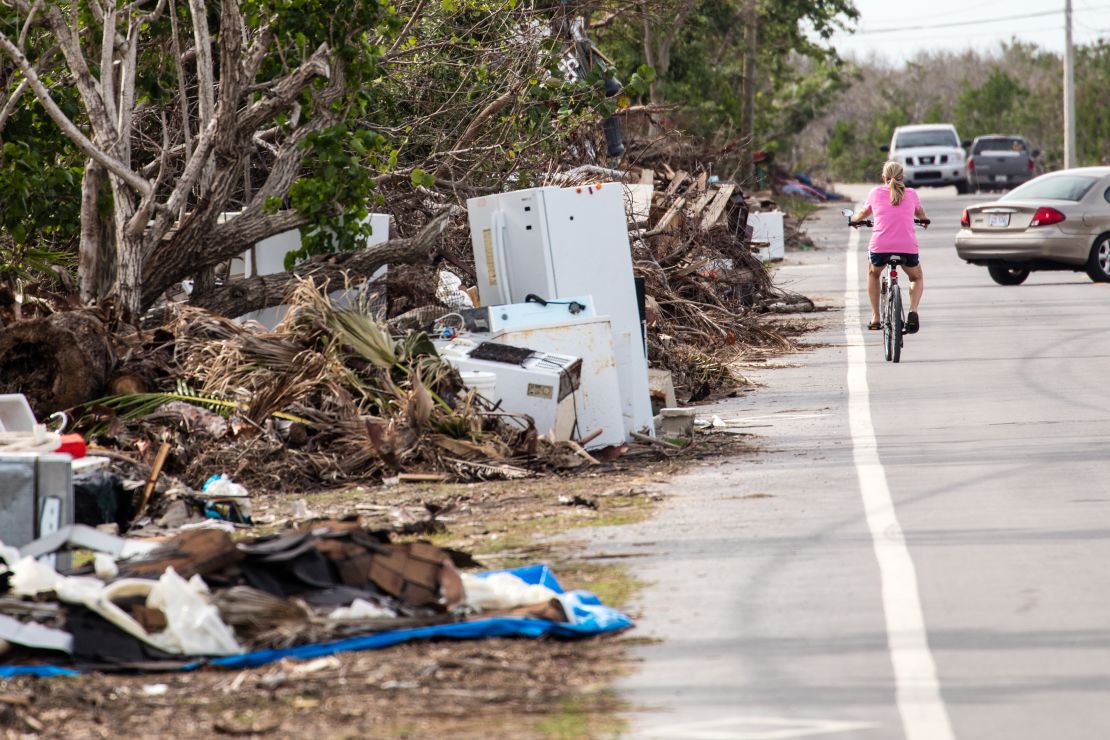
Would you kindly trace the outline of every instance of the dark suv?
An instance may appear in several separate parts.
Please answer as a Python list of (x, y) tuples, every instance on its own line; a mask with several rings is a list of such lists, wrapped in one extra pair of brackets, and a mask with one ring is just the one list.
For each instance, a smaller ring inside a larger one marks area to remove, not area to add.
[(1035, 160), (1039, 155), (1039, 151), (1031, 150), (1024, 137), (1013, 135), (986, 135), (975, 138), (972, 143), (967, 164), (967, 175), (970, 188), (976, 191), (1008, 189), (1024, 183), (1034, 176)]

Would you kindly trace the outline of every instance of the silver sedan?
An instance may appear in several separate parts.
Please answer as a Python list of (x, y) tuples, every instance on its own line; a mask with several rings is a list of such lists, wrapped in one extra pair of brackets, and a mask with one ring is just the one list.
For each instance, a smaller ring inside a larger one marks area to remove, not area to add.
[(1089, 167), (1052, 172), (1033, 179), (993, 202), (969, 207), (962, 213), (961, 228), (956, 237), (957, 255), (970, 263), (986, 266), (992, 278), (1001, 285), (1021, 284), (1033, 270), (1062, 270), (1085, 271), (1093, 281), (1110, 283), (1110, 167)]

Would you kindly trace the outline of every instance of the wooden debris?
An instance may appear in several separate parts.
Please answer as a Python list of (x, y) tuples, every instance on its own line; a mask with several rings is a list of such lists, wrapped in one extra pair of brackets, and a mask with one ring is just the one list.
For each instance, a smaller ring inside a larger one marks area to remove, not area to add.
[(727, 206), (736, 188), (734, 184), (727, 184), (719, 189), (712, 203), (709, 207), (702, 221), (701, 227), (703, 231), (712, 228), (719, 221)]
[(155, 485), (167, 458), (170, 448), (170, 444), (164, 441), (159, 449), (144, 486), (142, 496), (137, 510), (136, 519), (140, 518), (144, 513)]
[(689, 209), (688, 207), (685, 215), (688, 221), (693, 221), (698, 218), (711, 201), (717, 196), (718, 191), (714, 189), (709, 189), (702, 193)]
[(676, 217), (681, 213), (686, 202), (685, 195), (676, 199), (652, 229), (648, 231), (646, 235), (649, 236), (661, 233), (670, 228)]
[(638, 441), (668, 450), (673, 451), (678, 451), (683, 449), (683, 447), (666, 441), (661, 439), (637, 432), (630, 432), (630, 436)]
[(663, 202), (666, 202), (676, 195), (679, 189), (685, 182), (689, 175), (684, 171), (680, 170), (671, 179), (669, 184), (663, 194)]

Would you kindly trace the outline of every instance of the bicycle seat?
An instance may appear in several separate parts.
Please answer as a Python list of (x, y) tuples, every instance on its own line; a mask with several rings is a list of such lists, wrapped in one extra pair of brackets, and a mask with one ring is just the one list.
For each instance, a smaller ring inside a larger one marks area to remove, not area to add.
[(903, 264), (903, 257), (896, 255), (891, 255), (887, 260), (888, 265), (896, 266)]

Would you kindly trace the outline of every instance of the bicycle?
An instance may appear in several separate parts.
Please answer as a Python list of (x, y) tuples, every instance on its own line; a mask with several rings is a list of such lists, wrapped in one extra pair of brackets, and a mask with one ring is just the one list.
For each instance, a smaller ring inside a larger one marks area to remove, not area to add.
[[(898, 281), (898, 267), (904, 262), (900, 255), (891, 255), (888, 260), (880, 280), (880, 324), (882, 328), (885, 360), (899, 363), (905, 333), (905, 316), (900, 287)], [(871, 219), (854, 222), (851, 219), (854, 213), (851, 209), (843, 209), (841, 213), (848, 218), (849, 226), (874, 226)], [(932, 220), (914, 218), (914, 224), (923, 226), (928, 225)]]

